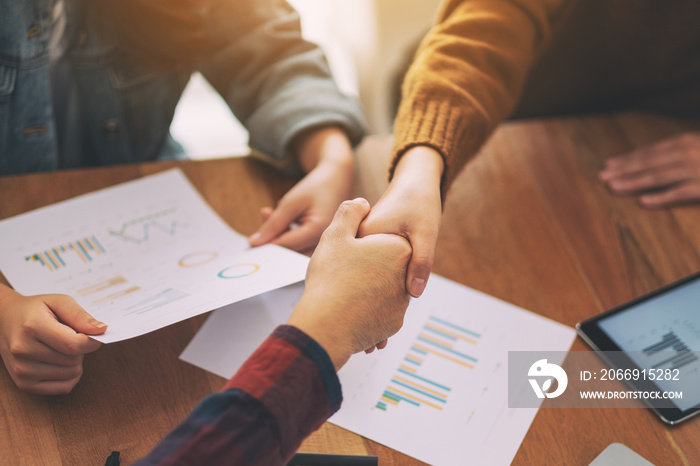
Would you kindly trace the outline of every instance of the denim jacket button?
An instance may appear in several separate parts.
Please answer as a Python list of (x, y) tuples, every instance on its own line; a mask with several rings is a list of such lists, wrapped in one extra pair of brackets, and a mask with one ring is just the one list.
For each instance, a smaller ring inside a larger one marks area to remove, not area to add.
[(105, 125), (104, 123), (103, 129), (106, 135), (109, 136), (115, 136), (119, 131), (119, 127), (120, 127), (118, 119), (114, 118), (113, 118), (106, 120)]
[(31, 38), (35, 37), (39, 35), (41, 31), (41, 29), (39, 25), (35, 25), (31, 27), (26, 31), (26, 36), (27, 38)]

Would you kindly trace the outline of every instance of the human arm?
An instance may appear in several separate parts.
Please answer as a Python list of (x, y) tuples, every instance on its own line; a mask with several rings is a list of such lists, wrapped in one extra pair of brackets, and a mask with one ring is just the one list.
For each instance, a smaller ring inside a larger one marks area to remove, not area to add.
[(474, 156), (496, 126), (512, 112), (520, 96), (527, 74), (537, 55), (547, 43), (551, 34), (551, 18), (557, 12), (562, 0), (444, 0), (441, 6), (436, 24), (423, 40), (402, 84), (402, 97), (394, 127), (395, 139), (390, 174), (406, 152), (411, 148), (419, 145), (432, 148), (441, 155), (445, 164), (441, 187), (443, 196), (465, 163)]
[(428, 280), (439, 230), (442, 200), (461, 167), (476, 154), (495, 126), (511, 112), (518, 99), (528, 70), (537, 53), (549, 36), (549, 17), (558, 5), (559, 1), (456, 0), (443, 2), (436, 25), (423, 41), (405, 78), (402, 90), (402, 100), (394, 127), (395, 136), (389, 186), (361, 228), (362, 235), (385, 231), (403, 235), (411, 242), (413, 253), (408, 271), (406, 287), (413, 296), (420, 296)]
[(343, 202), (330, 226), (323, 235), (309, 265), (305, 292), (289, 319), (288, 325), (277, 328), (230, 380), (222, 392), (206, 398), (181, 425), (173, 431), (146, 457), (136, 463), (140, 466), (148, 464), (221, 464), (270, 465), (283, 464), (294, 452), (304, 438), (317, 428), (340, 406), (341, 394), (339, 382), (335, 373), (351, 355), (389, 337), (400, 328), (409, 299), (404, 288), (405, 268), (411, 250), (405, 239), (392, 235), (379, 235), (359, 239), (355, 237), (360, 223), (370, 209), (365, 200)]
[(615, 195), (637, 195), (641, 205), (648, 208), (665, 207), (677, 204), (700, 201), (700, 133), (684, 133), (635, 150), (627, 154), (607, 160), (604, 169), (600, 171), (599, 177)]
[[(301, 172), (305, 175), (280, 202), (274, 211), (268, 207), (263, 210), (264, 225), (250, 241), (255, 246), (271, 242), (300, 251), (313, 248), (341, 202), (349, 197), (354, 171), (352, 147), (358, 143), (364, 134), (364, 118), (357, 100), (342, 94), (336, 86), (325, 58), (319, 47), (303, 39), (298, 14), (283, 0), (244, 0), (236, 2), (222, 2), (213, 16), (227, 19), (225, 24), (215, 23), (212, 27), (221, 30), (216, 39), (222, 43), (219, 50), (206, 59), (200, 66), (201, 71), (227, 101), (232, 110), (250, 132), (250, 146), (265, 159), (295, 175)], [(300, 228), (288, 229), (295, 222)]]
[(106, 332), (106, 325), (95, 320), (70, 297), (63, 295), (24, 296), (5, 286), (0, 284), (0, 354), (11, 377), (20, 389), (37, 394), (68, 394), (81, 378), (83, 356), (98, 349), (102, 344), (91, 339), (86, 335), (97, 335)]
[(215, 4), (210, 14), (211, 22), (208, 29), (218, 46), (198, 67), (205, 77), (225, 99), (236, 116), (250, 132), (250, 146), (273, 162), (280, 164), (285, 168), (292, 169), (295, 163), (292, 144), (302, 135), (313, 129), (336, 127), (343, 130), (352, 145), (358, 144), (364, 134), (365, 123), (358, 100), (344, 95), (336, 86), (324, 55), (319, 47), (302, 39), (299, 15), (283, 0), (226, 0)]

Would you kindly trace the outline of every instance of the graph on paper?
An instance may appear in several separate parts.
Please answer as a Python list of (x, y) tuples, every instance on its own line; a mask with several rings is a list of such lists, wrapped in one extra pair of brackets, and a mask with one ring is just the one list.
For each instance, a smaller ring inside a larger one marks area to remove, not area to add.
[(472, 371), (479, 360), (474, 356), (481, 334), (472, 330), (435, 316), (430, 316), (423, 326), (403, 358), (375, 407), (380, 410), (385, 411), (392, 406), (397, 406), (401, 403), (416, 407), (425, 406), (433, 409), (442, 410), (448, 402), (449, 395), (452, 390), (449, 383), (442, 380), (441, 374), (456, 371)]
[(77, 260), (84, 264), (92, 262), (94, 258), (107, 254), (105, 249), (95, 235), (91, 235), (62, 244), (37, 252), (29, 254), (25, 258), (25, 262), (31, 262), (36, 263), (50, 271), (58, 270), (62, 268), (67, 267), (67, 263)]
[[(402, 329), (388, 340), (387, 348), (367, 354), (361, 352), (351, 357), (338, 373), (342, 387), (343, 401), (341, 408), (328, 421), (433, 465), (510, 464), (536, 413), (536, 409), (508, 409), (508, 352), (541, 350), (543, 342), (554, 351), (566, 351), (575, 337), (574, 330), (502, 301), (433, 274), (422, 296), (410, 301)], [(181, 355), (182, 359), (226, 378), (232, 376), (244, 362), (246, 357), (276, 326), (285, 322), (304, 290), (303, 286), (294, 285), (215, 311)], [(532, 393), (526, 377), (522, 387)]]
[(229, 228), (204, 201), (179, 171), (173, 170), (102, 190), (0, 222), (0, 268), (10, 283), (19, 291), (27, 295), (57, 293), (70, 295), (93, 316), (109, 325), (107, 333), (99, 338), (103, 342), (116, 341), (149, 332), (184, 319), (303, 279), (308, 261), (305, 257), (276, 246), (250, 249), (246, 238)]
[(134, 219), (130, 219), (122, 223), (120, 227), (107, 229), (109, 235), (131, 243), (140, 244), (148, 241), (154, 238), (174, 236), (180, 231), (187, 228), (187, 223), (177, 218), (177, 207), (172, 207), (164, 210), (147, 214)]
[(343, 406), (329, 421), (335, 424), (431, 464), (448, 465), (463, 465), (466, 457), (472, 464), (509, 464), (535, 415), (536, 409), (508, 409), (508, 351), (541, 349), (543, 340), (551, 350), (564, 351), (569, 347), (575, 335), (571, 329), (479, 292), (432, 274), (427, 287), (419, 299), (412, 300), (405, 315), (404, 325), (397, 335), (390, 337), (386, 348), (368, 355), (356, 354), (339, 372), (343, 395)]

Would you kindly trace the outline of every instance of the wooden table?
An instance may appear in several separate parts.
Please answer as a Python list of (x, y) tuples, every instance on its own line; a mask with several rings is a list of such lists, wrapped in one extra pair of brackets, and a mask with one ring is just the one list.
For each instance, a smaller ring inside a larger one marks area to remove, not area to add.
[[(434, 272), (571, 326), (581, 320), (700, 269), (700, 207), (653, 211), (642, 210), (633, 199), (612, 197), (595, 176), (604, 159), (664, 137), (700, 127), (700, 122), (684, 122), (650, 115), (630, 114), (580, 118), (543, 120), (505, 124), (496, 132), (478, 158), (461, 174), (447, 198)], [(108, 345), (85, 358), (83, 379), (69, 396), (46, 397), (19, 392), (5, 371), (0, 369), (0, 464), (101, 465), (112, 450), (120, 450), (124, 465), (145, 454), (205, 396), (220, 389), (225, 381), (177, 359), (205, 317), (201, 316), (132, 340)], [(0, 219), (113, 184), (179, 166), (219, 214), (236, 230), (249, 235), (260, 225), (259, 208), (273, 204), (293, 182), (251, 159), (228, 159), (215, 161), (158, 163), (0, 178)], [(587, 464), (611, 442), (623, 442), (656, 465), (700, 462), (700, 418), (670, 429), (646, 409), (541, 409), (514, 460), (515, 464)], [(328, 423), (303, 443), (302, 451), (378, 455), (382, 465), (408, 465), (421, 463)], [(360, 150), (361, 181), (357, 190), (374, 202), (384, 189), (390, 137), (369, 137)], [(578, 339), (573, 350), (587, 350)]]

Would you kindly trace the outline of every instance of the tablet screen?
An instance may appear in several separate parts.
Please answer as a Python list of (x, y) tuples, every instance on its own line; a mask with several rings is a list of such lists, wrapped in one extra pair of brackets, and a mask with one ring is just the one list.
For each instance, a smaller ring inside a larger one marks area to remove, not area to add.
[(618, 312), (603, 316), (597, 323), (599, 327), (621, 350), (625, 351), (640, 369), (679, 369), (681, 383), (662, 380), (656, 380), (656, 384), (663, 390), (683, 390), (684, 398), (672, 400), (680, 410), (684, 411), (700, 404), (700, 359), (697, 354), (700, 350), (700, 277), (690, 281), (625, 308)]

